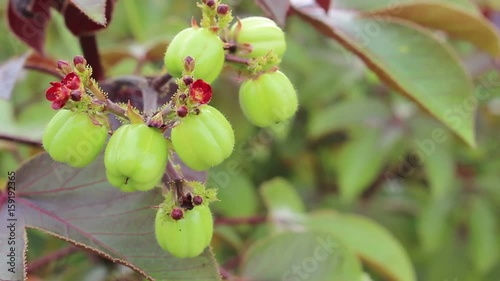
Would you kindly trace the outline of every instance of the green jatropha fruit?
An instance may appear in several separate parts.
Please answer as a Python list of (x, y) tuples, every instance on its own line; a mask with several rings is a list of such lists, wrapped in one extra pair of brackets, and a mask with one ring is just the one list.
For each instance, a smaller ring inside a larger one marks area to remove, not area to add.
[(107, 126), (94, 124), (91, 119), (87, 114), (64, 109), (60, 109), (56, 114), (49, 122), (44, 132), (42, 140), (43, 146), (50, 156), (56, 161), (65, 163), (72, 167), (81, 168), (86, 166), (95, 160), (101, 151), (107, 138), (108, 132)]
[(199, 106), (199, 115), (191, 114), (182, 119), (180, 124), (172, 129), (171, 136), (172, 143), (175, 151), (183, 162), (190, 168), (197, 171), (202, 171), (219, 164), (231, 155), (233, 150), (235, 141), (233, 129), (227, 119), (214, 107), (207, 105)]
[(205, 205), (196, 206), (191, 210), (186, 210), (183, 217), (177, 220), (171, 219), (164, 209), (160, 208), (157, 213), (155, 221), (155, 233), (157, 241), (161, 248), (170, 253), (174, 256), (180, 258), (186, 258), (195, 257), (201, 254), (206, 247), (210, 244), (213, 233), (213, 219), (209, 207)]
[(293, 85), (286, 75), (279, 71), (270, 73), (266, 73), (252, 79), (245, 80), (240, 87), (239, 92), (239, 100), (240, 106), (244, 114), (250, 122), (259, 127), (267, 127), (271, 125), (288, 119), (294, 115), (298, 108), (298, 100), (296, 91)]
[(187, 57), (191, 57), (194, 61), (194, 67), (192, 75), (197, 79), (201, 79), (208, 83), (212, 83), (219, 75), (223, 67), (225, 58), (224, 45), (220, 38), (212, 31), (206, 28), (192, 27), (183, 30), (175, 36), (167, 48), (164, 59), (167, 70), (171, 75), (178, 78), (182, 76), (183, 71), (185, 67), (185, 61)]
[(166, 168), (168, 157), (168, 143), (160, 130), (146, 126), (145, 124), (131, 124), (124, 125), (117, 129), (111, 137), (105, 151), (104, 161), (107, 179), (113, 186), (117, 187), (126, 192), (139, 191), (145, 191), (151, 189), (160, 182)]
[(244, 57), (251, 58), (261, 57), (267, 55), (271, 50), (280, 58), (282, 57), (286, 49), (285, 33), (277, 25), (273, 20), (263, 17), (255, 16), (242, 19), (231, 27), (231, 35), (238, 45), (250, 44), (250, 52), (242, 52), (238, 54)]

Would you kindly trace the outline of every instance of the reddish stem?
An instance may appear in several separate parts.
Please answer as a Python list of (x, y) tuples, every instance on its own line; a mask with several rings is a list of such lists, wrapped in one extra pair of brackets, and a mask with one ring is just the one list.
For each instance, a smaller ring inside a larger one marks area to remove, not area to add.
[(89, 64), (92, 68), (93, 72), (92, 77), (98, 81), (101, 81), (105, 79), (104, 71), (98, 49), (95, 35), (83, 35), (78, 38), (83, 52), (83, 55)]
[(64, 257), (72, 254), (78, 251), (80, 249), (76, 246), (72, 245), (66, 247), (53, 252), (38, 259), (28, 264), (27, 268), (27, 272), (30, 273), (34, 272), (40, 269), (45, 267), (51, 263)]
[(226, 217), (221, 217), (215, 218), (214, 222), (215, 224), (228, 225), (232, 225), (247, 224), (254, 225), (263, 223), (267, 221), (267, 217), (263, 216), (256, 216), (252, 217), (236, 217), (232, 218)]
[(226, 54), (225, 56), (225, 60), (229, 62), (237, 63), (241, 64), (248, 65), (250, 64), (250, 60), (245, 58), (244, 58), (229, 54)]
[(54, 76), (59, 79), (62, 79), (64, 76), (59, 73), (55, 68), (53, 69), (49, 69), (32, 64), (25, 64), (24, 67), (26, 69), (34, 70), (40, 72)]
[(10, 141), (22, 144), (39, 147), (41, 146), (41, 143), (33, 140), (27, 139), (25, 139), (21, 137), (15, 137), (4, 135), (0, 135), (0, 140), (3, 140)]

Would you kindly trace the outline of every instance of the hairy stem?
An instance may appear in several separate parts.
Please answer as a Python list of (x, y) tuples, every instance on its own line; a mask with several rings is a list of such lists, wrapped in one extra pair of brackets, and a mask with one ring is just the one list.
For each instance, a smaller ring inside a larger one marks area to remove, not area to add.
[(108, 111), (120, 117), (127, 118), (126, 114), (126, 110), (122, 108), (108, 99), (106, 99), (105, 108)]
[(101, 81), (105, 79), (104, 71), (98, 49), (95, 35), (83, 35), (79, 37), (80, 46), (83, 52), (83, 55), (93, 70), (93, 75), (92, 73), (93, 78), (97, 80), (97, 81)]

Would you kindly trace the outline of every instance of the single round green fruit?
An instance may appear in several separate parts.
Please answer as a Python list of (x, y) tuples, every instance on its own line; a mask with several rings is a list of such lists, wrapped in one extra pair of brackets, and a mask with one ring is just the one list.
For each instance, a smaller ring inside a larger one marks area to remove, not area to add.
[(164, 59), (167, 70), (173, 77), (181, 77), (184, 69), (184, 59), (189, 56), (194, 59), (195, 65), (193, 75), (196, 79), (201, 79), (208, 83), (212, 83), (219, 75), (223, 66), (225, 58), (223, 43), (215, 33), (205, 28), (187, 28), (176, 35), (167, 48)]
[(159, 209), (156, 215), (155, 224), (155, 232), (157, 241), (161, 248), (170, 253), (174, 256), (180, 258), (184, 258), (195, 257), (201, 254), (205, 248), (209, 245), (213, 234), (213, 220), (209, 207), (203, 205), (194, 207), (192, 210), (185, 211), (184, 218), (179, 220), (167, 219), (169, 215), (164, 209)]
[(91, 163), (100, 153), (105, 143), (108, 134), (108, 130), (106, 126), (101, 126), (93, 124), (89, 116), (84, 113), (76, 113), (69, 110), (62, 109), (57, 112), (55, 116), (51, 119), (46, 128), (42, 140), (43, 146), (52, 158), (56, 161), (65, 163), (73, 167), (80, 168), (84, 167)]
[(241, 54), (243, 57), (254, 58), (264, 56), (271, 50), (280, 58), (282, 57), (286, 49), (286, 44), (284, 32), (277, 25), (274, 21), (268, 18), (255, 16), (256, 17), (248, 17), (240, 20), (241, 28), (238, 33), (237, 30), (238, 23), (234, 24), (231, 29), (231, 35), (239, 45), (244, 44), (249, 44), (253, 47), (251, 53)]
[(294, 115), (298, 107), (298, 101), (296, 92), (292, 84), (285, 74), (277, 70), (276, 72), (263, 74), (254, 79), (250, 79), (243, 82), (239, 91), (239, 99), (240, 105), (244, 114), (250, 122), (259, 127), (267, 127), (275, 123), (286, 120)]
[(200, 112), (198, 115), (189, 115), (182, 119), (181, 123), (172, 129), (171, 138), (174, 149), (182, 161), (190, 168), (197, 171), (202, 171), (219, 164), (231, 155), (235, 144), (234, 133), (230, 124), (224, 116), (216, 109), (208, 105), (199, 106)]
[(127, 192), (136, 191), (145, 191), (153, 188), (161, 179), (166, 167), (168, 156), (168, 144), (162, 133), (157, 129), (148, 127), (144, 124), (130, 124), (121, 126), (111, 137), (105, 151), (105, 157), (104, 162), (106, 169), (106, 175), (109, 182), (114, 186), (118, 187), (123, 191)]

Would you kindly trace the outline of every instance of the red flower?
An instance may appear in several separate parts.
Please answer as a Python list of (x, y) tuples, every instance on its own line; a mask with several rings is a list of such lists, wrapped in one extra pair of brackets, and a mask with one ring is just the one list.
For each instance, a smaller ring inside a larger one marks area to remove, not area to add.
[(197, 102), (201, 104), (206, 104), (211, 100), (212, 94), (212, 90), (210, 84), (207, 83), (200, 79), (199, 79), (190, 85), (190, 97), (192, 101)]
[(79, 91), (81, 84), (81, 80), (73, 71), (65, 76), (61, 82), (50, 82), (51, 86), (46, 92), (46, 99), (52, 102), (52, 108), (57, 110), (63, 107), (69, 99), (72, 92)]

